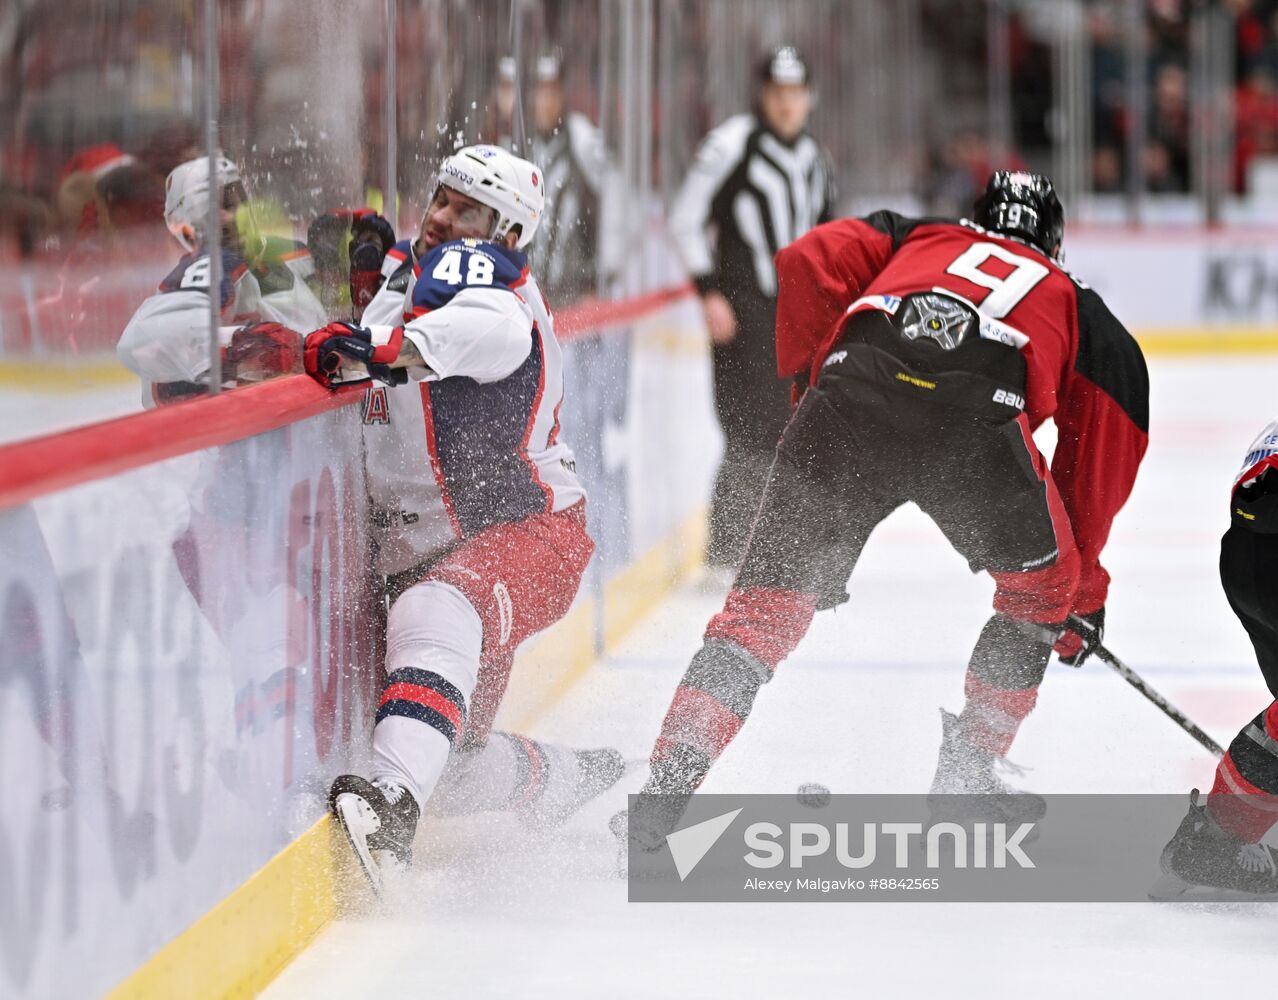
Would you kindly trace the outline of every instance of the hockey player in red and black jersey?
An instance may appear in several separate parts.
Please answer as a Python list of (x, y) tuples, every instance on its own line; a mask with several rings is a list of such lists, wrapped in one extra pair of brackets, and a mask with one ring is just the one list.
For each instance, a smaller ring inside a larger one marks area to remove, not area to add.
[[(1163, 852), (1161, 863), (1165, 877), (1151, 894), (1157, 898), (1190, 899), (1198, 895), (1220, 900), (1222, 893), (1243, 898), (1278, 898), (1278, 858), (1273, 849), (1259, 842), (1278, 820), (1278, 703), (1276, 699), (1240, 731), (1219, 763), (1209, 798), (1200, 806), (1198, 789), (1192, 791), (1189, 813)], [(1278, 699), (1278, 422), (1271, 422), (1249, 448), (1231, 491), (1231, 524), (1221, 541), (1220, 573), (1226, 596), (1251, 639), (1262, 674), (1271, 693)]]
[[(661, 835), (743, 724), (760, 689), (804, 636), (815, 613), (847, 600), (845, 585), (873, 528), (898, 507), (911, 500), (932, 518), (975, 571), (987, 570), (996, 582), (994, 609), (970, 656), (965, 684), (966, 704), (957, 716), (943, 712), (943, 737), (932, 792), (933, 814), (967, 803), (970, 818), (1032, 820), (1044, 811), (1041, 798), (1009, 790), (995, 770), (1033, 706), (1052, 650), (1076, 665), (1091, 651), (1066, 625), (1071, 614), (1101, 627), (1109, 579), (1099, 560), (1114, 517), (1127, 499), (1147, 445), (1148, 377), (1140, 348), (1095, 292), (1061, 269), (1063, 211), (1049, 181), (1040, 175), (1000, 172), (993, 176), (970, 221), (911, 219), (886, 211), (818, 226), (776, 256), (779, 287), (777, 350), (779, 373), (800, 383), (802, 396), (780, 442), (742, 563), (722, 611), (714, 616), (669, 708), (651, 756), (652, 771), (634, 835), (642, 845)], [(1050, 470), (1030, 433), (1051, 416), (1060, 435)]]

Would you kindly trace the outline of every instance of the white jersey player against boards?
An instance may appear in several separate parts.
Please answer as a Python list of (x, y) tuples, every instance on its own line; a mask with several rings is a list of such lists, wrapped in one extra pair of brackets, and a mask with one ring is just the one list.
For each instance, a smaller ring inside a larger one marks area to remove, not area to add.
[[(288, 370), (300, 351), (300, 338), (292, 330), (308, 330), (328, 320), (324, 308), (310, 285), (316, 272), (308, 249), (298, 241), (261, 235), (254, 222), (252, 204), (237, 165), (219, 154), (214, 162), (221, 199), (221, 322), (219, 337), (223, 350), (223, 381), (230, 384)], [(199, 395), (207, 390), (210, 370), (209, 331), (210, 258), (206, 248), (210, 174), (207, 156), (179, 164), (166, 179), (165, 223), (186, 254), (160, 284), (158, 290), (138, 307), (117, 344), (118, 360), (143, 379), (143, 405), (149, 407)]]
[(778, 292), (773, 255), (816, 225), (832, 218), (833, 198), (830, 162), (806, 127), (812, 103), (807, 65), (792, 46), (774, 48), (758, 65), (755, 111), (730, 118), (706, 135), (671, 210), (668, 229), (700, 296), (711, 343), (716, 414), (726, 441), (711, 500), (707, 563), (722, 570), (732, 570), (740, 559), (776, 443), (790, 416), (790, 390), (778, 377), (774, 332)]
[(399, 243), (388, 254), (385, 283), (362, 316), (363, 326), (334, 323), (306, 337), (307, 373), (330, 385), (375, 378), (363, 406), (369, 490), (377, 516), (378, 569), (390, 582), (386, 684), (376, 716), (371, 780), (349, 774), (336, 779), (329, 803), (375, 889), (381, 888), (380, 851), (407, 865), (419, 813), (512, 808), (538, 823), (560, 819), (620, 778), (624, 762), (614, 750), (570, 751), (490, 730), (519, 642), (563, 617), (575, 594), (594, 546), (585, 530), (585, 497), (574, 471), (572, 451), (560, 440), (558, 412), (563, 392), (562, 360), (549, 311), (520, 251), (533, 240), (543, 205), (544, 180), (534, 165), (494, 146), (474, 146), (444, 159), (417, 241)]

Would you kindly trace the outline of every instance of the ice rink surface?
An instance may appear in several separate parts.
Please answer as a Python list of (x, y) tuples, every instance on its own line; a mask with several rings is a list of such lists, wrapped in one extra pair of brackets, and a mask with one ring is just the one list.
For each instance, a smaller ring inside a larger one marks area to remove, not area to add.
[(105, 382), (68, 370), (66, 381), (53, 389), (42, 389), (21, 385), (0, 384), (0, 444), (12, 443), (29, 438), (73, 429), (90, 423), (128, 415), (142, 410), (138, 380), (130, 376), (113, 374), (113, 378)]
[[(383, 912), (338, 920), (265, 992), (267, 1000), (433, 997), (531, 998), (1067, 996), (1206, 997), (1263, 989), (1271, 977), (1278, 919), (1276, 905), (1108, 904), (628, 904), (607, 819), (643, 781), (639, 772), (554, 834), (529, 835), (504, 816), (479, 816), (419, 831), (417, 866)], [(896, 512), (873, 536), (850, 587), (851, 602), (819, 617), (806, 640), (761, 693), (752, 717), (705, 784), (705, 791), (792, 792), (802, 782), (822, 782), (836, 792), (924, 792), (930, 780), (940, 739), (939, 707), (960, 708), (965, 661), (989, 610), (990, 580), (972, 576), (932, 524), (912, 507)], [(1276, 411), (1272, 359), (1158, 359), (1152, 361), (1151, 445), (1133, 496), (1115, 524), (1105, 561), (1113, 577), (1105, 642), (1224, 744), (1269, 701), (1248, 641), (1221, 594), (1216, 565), (1231, 480), (1247, 446)], [(1010, 757), (1030, 770), (1019, 783), (1038, 792), (1182, 792), (1210, 785), (1214, 760), (1103, 665), (1094, 661), (1078, 672), (1054, 663)], [(541, 720), (531, 735), (584, 747), (615, 744), (627, 757), (646, 757), (672, 693), (720, 597), (690, 585), (668, 598)]]

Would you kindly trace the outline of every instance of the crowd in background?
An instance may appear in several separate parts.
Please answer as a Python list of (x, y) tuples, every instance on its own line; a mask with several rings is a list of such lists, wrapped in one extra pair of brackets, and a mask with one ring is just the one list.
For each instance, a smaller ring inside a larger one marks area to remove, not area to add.
[[(1149, 58), (1146, 73), (1149, 86), (1148, 133), (1142, 157), (1146, 189), (1152, 193), (1187, 192), (1191, 187), (1191, 136), (1193, 105), (1191, 90), (1192, 12), (1196, 4), (1188, 0), (1149, 0), (1147, 21)], [(1222, 0), (1220, 6), (1233, 18), (1232, 105), (1233, 162), (1230, 180), (1235, 193), (1248, 191), (1248, 169), (1256, 157), (1278, 153), (1278, 2), (1274, 0)], [(1093, 135), (1092, 186), (1099, 194), (1122, 191), (1126, 180), (1126, 134), (1130, 125), (1123, 13), (1115, 4), (1097, 3), (1089, 10), (1088, 23), (1092, 61)]]
[[(15, 0), (0, 10), (0, 254), (11, 257), (110, 243), (117, 231), (158, 217), (166, 172), (203, 145), (199, 5), (133, 2)], [(795, 38), (813, 57), (816, 103), (812, 130), (831, 151), (844, 197), (879, 194), (867, 177), (899, 177), (935, 211), (962, 211), (994, 165), (1048, 168), (1054, 125), (1053, 51), (1041, 4), (1008, 2), (1013, 113), (1010, 148), (994, 149), (987, 126), (987, 0), (915, 0), (926, 67), (913, 97), (924, 110), (912, 133), (866, 131), (867, 106), (888, 102), (877, 124), (896, 130), (899, 76), (878, 96), (849, 90), (831, 67), (844, 66), (841, 39), (811, 28), (802, 14), (824, 0), (787, 5), (785, 26), (805, 27)], [(275, 199), (282, 216), (301, 228), (318, 212), (381, 187), (385, 166), (385, 39), (380, 17), (338, 23), (327, 51), (275, 0), (221, 0), (219, 28), (220, 130), (223, 146), (241, 162), (259, 194)], [(562, 50), (565, 104), (595, 122), (612, 115), (604, 138), (616, 146), (619, 94), (601, 94), (598, 68), (606, 33), (599, 4), (554, 0), (521, 6), (528, 24), (518, 77), (501, 77), (501, 58), (509, 55), (509, 0), (480, 5), (402, 0), (396, 33), (400, 186), (406, 215), (413, 214), (431, 162), (463, 141), (500, 141), (514, 130), (509, 108), (515, 92), (530, 122), (536, 58)], [(750, 96), (709, 54), (727, 13), (707, 3), (679, 6), (675, 58), (654, 71), (652, 172), (656, 189), (670, 197), (690, 159), (697, 137)], [(1141, 154), (1146, 189), (1153, 194), (1192, 190), (1192, 16), (1196, 0), (1147, 0), (1148, 139)], [(1278, 153), (1278, 0), (1218, 0), (1233, 20), (1232, 185), (1243, 194), (1256, 158)], [(1091, 101), (1090, 186), (1097, 193), (1122, 193), (1128, 179), (1129, 104), (1125, 2), (1094, 0), (1086, 5)], [(751, 6), (741, 38), (755, 47), (740, 59), (750, 65), (780, 29)], [(331, 117), (351, 124), (340, 149), (318, 107), (339, 108)], [(613, 59), (620, 58), (626, 39), (613, 43)], [(884, 37), (896, 38), (904, 28), (893, 23)]]

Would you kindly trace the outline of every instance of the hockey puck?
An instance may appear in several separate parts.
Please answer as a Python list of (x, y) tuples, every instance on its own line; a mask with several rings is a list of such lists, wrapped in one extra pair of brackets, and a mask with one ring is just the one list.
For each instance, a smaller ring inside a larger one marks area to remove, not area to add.
[(797, 799), (800, 805), (810, 808), (823, 808), (829, 804), (831, 796), (830, 788), (818, 783), (804, 783), (799, 786), (797, 792)]

